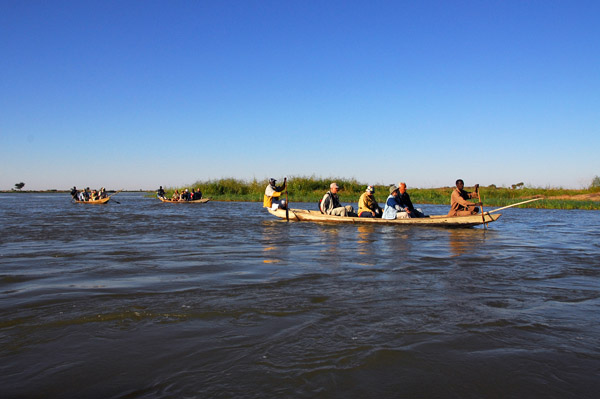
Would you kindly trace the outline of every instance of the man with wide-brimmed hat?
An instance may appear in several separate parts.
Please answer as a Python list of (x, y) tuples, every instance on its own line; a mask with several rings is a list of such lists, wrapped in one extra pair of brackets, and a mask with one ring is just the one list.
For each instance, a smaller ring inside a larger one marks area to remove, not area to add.
[(398, 188), (396, 185), (391, 185), (389, 188), (390, 195), (388, 197), (386, 201), (382, 218), (385, 219), (398, 219), (409, 218), (408, 208), (402, 202), (399, 195)]

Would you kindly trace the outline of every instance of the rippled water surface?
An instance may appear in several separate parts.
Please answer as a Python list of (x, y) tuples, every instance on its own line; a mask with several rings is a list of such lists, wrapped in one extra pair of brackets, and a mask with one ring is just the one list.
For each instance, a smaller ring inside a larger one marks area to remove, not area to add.
[[(137, 193), (121, 193), (105, 206), (74, 205), (66, 194), (0, 194), (0, 397), (150, 398), (159, 397), (237, 398), (296, 397), (379, 398), (383, 397), (494, 398), (596, 398), (600, 389), (600, 212), (509, 209), (488, 228), (452, 229), (392, 226), (326, 225), (277, 221), (256, 203), (165, 204)], [(427, 213), (445, 213), (448, 207), (424, 206)], [(304, 208), (314, 208), (314, 204), (296, 204)]]

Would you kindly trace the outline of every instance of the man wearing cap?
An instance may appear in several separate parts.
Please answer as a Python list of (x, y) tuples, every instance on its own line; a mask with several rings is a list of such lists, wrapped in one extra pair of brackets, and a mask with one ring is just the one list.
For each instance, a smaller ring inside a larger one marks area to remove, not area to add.
[(386, 201), (382, 218), (385, 219), (399, 219), (410, 218), (409, 214), (408, 209), (404, 203), (403, 204), (399, 196), (398, 187), (392, 184), (389, 189), (390, 194)]
[(334, 182), (330, 184), (330, 189), (324, 196), (321, 201), (320, 207), (322, 212), (329, 215), (342, 216), (356, 216), (353, 207), (349, 205), (345, 206), (341, 206), (337, 193), (340, 187)]
[(383, 212), (381, 208), (376, 200), (374, 196), (374, 186), (368, 185), (364, 193), (360, 197), (358, 203), (358, 216), (360, 217), (381, 218)]
[(456, 186), (451, 195), (451, 209), (448, 214), (448, 216), (467, 216), (476, 214), (480, 211), (477, 205), (481, 206), (481, 203), (473, 203), (466, 200), (474, 198), (478, 198), (478, 183), (474, 187), (476, 192), (468, 192), (464, 190), (464, 183), (462, 179), (458, 179), (456, 182)]
[(263, 206), (275, 210), (279, 208), (285, 209), (285, 200), (280, 200), (279, 198), (286, 186), (286, 183), (282, 186), (276, 186), (276, 181), (273, 177), (269, 179), (269, 184), (266, 188), (263, 200)]

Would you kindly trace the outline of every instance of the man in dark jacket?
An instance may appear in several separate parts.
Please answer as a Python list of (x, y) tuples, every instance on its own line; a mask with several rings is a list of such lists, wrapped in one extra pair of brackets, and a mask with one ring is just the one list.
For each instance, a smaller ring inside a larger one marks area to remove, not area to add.
[(408, 209), (410, 218), (417, 218), (426, 217), (420, 209), (416, 209), (413, 205), (409, 195), (406, 190), (406, 184), (402, 181), (399, 185), (399, 192), (401, 201)]

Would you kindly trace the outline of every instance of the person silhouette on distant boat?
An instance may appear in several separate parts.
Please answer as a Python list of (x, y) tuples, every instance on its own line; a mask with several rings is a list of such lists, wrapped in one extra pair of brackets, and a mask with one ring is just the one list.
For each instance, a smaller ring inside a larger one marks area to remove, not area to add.
[(163, 198), (164, 200), (165, 196), (165, 192), (162, 186), (161, 185), (157, 191), (157, 195), (159, 198)]
[(196, 191), (194, 191), (192, 190), (191, 196), (192, 194), (191, 200), (195, 201), (198, 200), (202, 199), (202, 193), (199, 187), (198, 189), (197, 187)]

